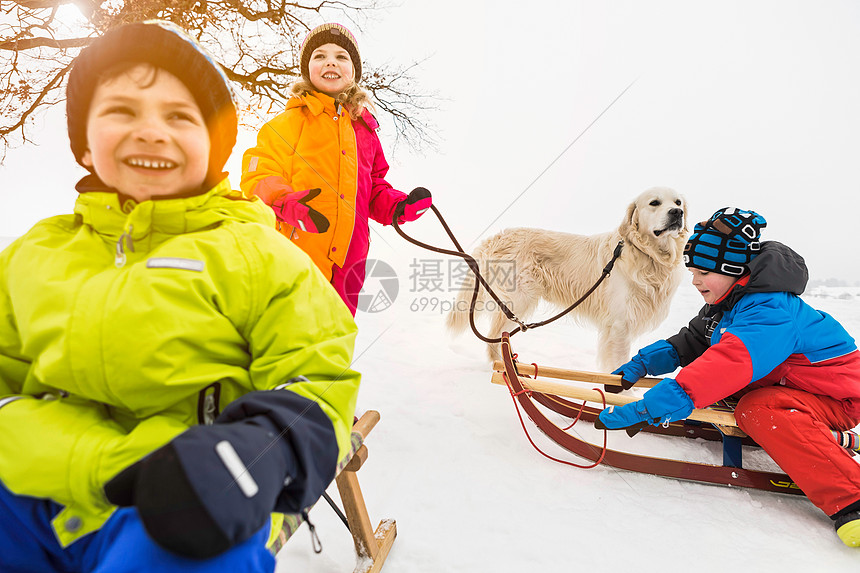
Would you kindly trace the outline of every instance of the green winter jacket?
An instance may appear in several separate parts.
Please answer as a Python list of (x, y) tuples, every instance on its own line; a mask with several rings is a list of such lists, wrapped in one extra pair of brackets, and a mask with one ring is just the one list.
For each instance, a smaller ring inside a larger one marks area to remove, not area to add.
[(43, 220), (0, 254), (0, 481), (15, 494), (52, 499), (65, 507), (52, 524), (63, 546), (100, 527), (115, 508), (106, 501), (101, 487), (115, 474), (195, 424), (210, 423), (225, 405), (249, 391), (272, 389), (301, 374), (310, 381), (291, 383), (288, 389), (319, 403), (335, 427), (341, 458), (347, 451), (360, 375), (349, 368), (357, 329), (346, 306), (309, 258), (274, 229), (274, 214), (262, 201), (245, 199), (225, 181), (207, 193), (193, 197), (134, 202), (107, 190), (81, 193), (73, 214)]

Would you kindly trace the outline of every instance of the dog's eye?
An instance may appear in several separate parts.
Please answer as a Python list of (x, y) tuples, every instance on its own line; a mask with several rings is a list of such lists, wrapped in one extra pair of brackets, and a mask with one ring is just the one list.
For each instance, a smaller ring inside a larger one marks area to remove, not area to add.
[(681, 200), (679, 199), (675, 201), (675, 204), (679, 206), (682, 204)]
[(656, 200), (652, 200), (649, 204), (650, 206), (655, 207), (660, 205), (660, 201), (655, 199)]

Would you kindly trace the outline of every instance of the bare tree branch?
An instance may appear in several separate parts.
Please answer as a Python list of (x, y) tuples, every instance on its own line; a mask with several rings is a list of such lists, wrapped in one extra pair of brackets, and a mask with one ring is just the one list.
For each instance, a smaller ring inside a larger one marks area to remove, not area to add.
[[(0, 162), (8, 148), (29, 141), (28, 129), (36, 115), (64, 100), (65, 80), (74, 58), (81, 49), (107, 30), (122, 24), (154, 18), (171, 21), (189, 31), (213, 54), (239, 88), (244, 125), (258, 125), (261, 117), (281, 110), (290, 96), (289, 85), (300, 75), (296, 62), (301, 41), (309, 30), (322, 21), (342, 21), (359, 30), (381, 0), (4, 0), (0, 4)], [(372, 94), (379, 110), (389, 116), (397, 132), (396, 140), (417, 149), (435, 146), (436, 129), (428, 120), (429, 112), (435, 108), (435, 95), (423, 94), (412, 76), (417, 63), (391, 67), (374, 67), (365, 62), (363, 84)]]
[(38, 38), (17, 39), (0, 43), (0, 49), (16, 51), (25, 50), (41, 47), (47, 47), (63, 49), (87, 46), (92, 40), (92, 38), (75, 38), (58, 40), (53, 38), (38, 37)]

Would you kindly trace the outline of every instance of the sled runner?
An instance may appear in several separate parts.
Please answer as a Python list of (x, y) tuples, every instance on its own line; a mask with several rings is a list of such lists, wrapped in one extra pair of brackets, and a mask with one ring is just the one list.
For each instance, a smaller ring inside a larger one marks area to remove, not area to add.
[[(613, 450), (603, 447), (591, 444), (567, 432), (547, 417), (537, 404), (569, 418), (593, 421), (602, 409), (575, 404), (564, 398), (571, 398), (606, 404), (622, 405), (637, 399), (583, 388), (560, 380), (570, 380), (591, 382), (606, 386), (620, 386), (621, 376), (531, 366), (515, 362), (507, 332), (502, 337), (501, 349), (503, 361), (495, 363), (491, 382), (508, 386), (515, 401), (546, 436), (568, 451), (596, 463), (589, 467), (602, 463), (616, 468), (674, 478), (723, 485), (736, 486), (799, 495), (804, 494), (786, 474), (746, 469), (742, 467), (741, 444), (753, 444), (737, 426), (731, 411), (713, 409), (695, 410), (686, 421), (670, 423), (667, 428), (647, 426), (643, 430), (670, 435), (696, 437), (723, 441), (724, 465), (716, 465), (647, 456)], [(643, 378), (635, 386), (642, 388), (652, 387), (659, 379)], [(530, 378), (523, 374), (534, 374), (537, 368), (538, 377)]]
[[(351, 437), (352, 449), (339, 463), (335, 480), (344, 508), (346, 521), (353, 538), (358, 560), (354, 573), (375, 573), (380, 571), (396, 537), (396, 522), (392, 519), (383, 519), (374, 531), (358, 480), (357, 473), (367, 459), (369, 453), (363, 441), (381, 418), (377, 411), (369, 410), (354, 424)], [(300, 514), (289, 514), (284, 516), (284, 521), (278, 536), (271, 549), (276, 554), (306, 519)]]

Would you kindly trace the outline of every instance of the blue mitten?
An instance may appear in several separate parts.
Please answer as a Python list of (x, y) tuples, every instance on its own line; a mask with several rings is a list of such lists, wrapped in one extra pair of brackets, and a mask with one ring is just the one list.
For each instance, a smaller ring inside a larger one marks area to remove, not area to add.
[[(626, 390), (630, 389), (639, 379), (647, 374), (647, 369), (641, 356), (637, 354), (629, 361), (612, 372), (611, 374), (622, 376), (621, 389)], [(611, 387), (607, 386), (606, 390), (616, 394), (620, 390), (616, 387)]]
[(626, 390), (633, 386), (637, 380), (647, 374), (658, 375), (674, 371), (681, 364), (677, 352), (672, 344), (665, 340), (660, 340), (639, 350), (637, 354), (631, 360), (611, 373), (622, 376), (622, 388)]
[(640, 424), (644, 422), (653, 425), (686, 418), (694, 409), (693, 403), (689, 396), (674, 379), (666, 378), (645, 393), (643, 399), (623, 406), (602, 410), (594, 426), (599, 429), (621, 429)]

